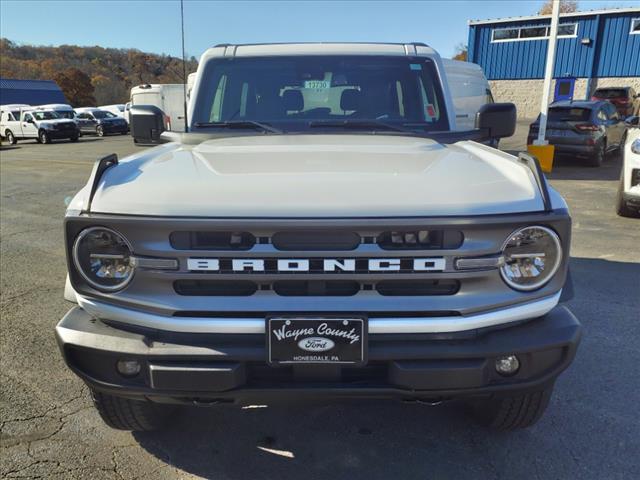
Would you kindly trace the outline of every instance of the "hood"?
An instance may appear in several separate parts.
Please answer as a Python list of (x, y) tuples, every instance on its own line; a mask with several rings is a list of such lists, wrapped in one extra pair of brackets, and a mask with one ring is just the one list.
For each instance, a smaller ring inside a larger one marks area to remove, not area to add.
[(41, 120), (37, 122), (42, 126), (49, 125), (54, 125), (65, 124), (69, 123), (73, 124), (75, 123), (72, 119), (62, 118), (57, 118), (55, 119)]
[[(197, 145), (166, 144), (125, 159), (105, 172), (92, 202), (92, 211), (104, 213), (167, 216), (240, 217), (369, 217), (474, 215), (539, 211), (543, 209), (542, 199), (531, 171), (513, 156), (474, 142), (467, 141), (445, 146), (429, 139), (387, 135), (319, 135), (260, 135), (212, 139)], [(69, 207), (78, 209), (81, 198)]]

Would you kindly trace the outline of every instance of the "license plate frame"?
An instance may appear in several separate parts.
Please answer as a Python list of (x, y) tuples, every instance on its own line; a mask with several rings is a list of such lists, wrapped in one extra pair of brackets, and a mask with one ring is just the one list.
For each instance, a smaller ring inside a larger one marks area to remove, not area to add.
[[(268, 316), (265, 322), (267, 362), (270, 366), (291, 365), (329, 365), (362, 366), (366, 364), (368, 345), (368, 320), (362, 316), (341, 316), (337, 317), (296, 315), (288, 316)], [(305, 348), (300, 344), (305, 341)], [(359, 338), (352, 342), (354, 336)]]

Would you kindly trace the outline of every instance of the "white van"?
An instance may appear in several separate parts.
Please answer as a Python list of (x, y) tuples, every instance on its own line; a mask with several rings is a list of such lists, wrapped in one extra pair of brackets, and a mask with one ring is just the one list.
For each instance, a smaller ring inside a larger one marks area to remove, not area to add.
[(445, 73), (453, 101), (456, 115), (456, 130), (462, 131), (474, 129), (475, 125), (475, 119), (477, 111), (485, 104), (494, 102), (488, 81), (479, 65), (473, 63), (448, 59), (442, 59), (444, 66)]
[(185, 84), (145, 84), (131, 88), (131, 105), (153, 105), (159, 108), (165, 113), (166, 117), (165, 121), (168, 130), (177, 131), (184, 131), (184, 125), (185, 119), (184, 106)]

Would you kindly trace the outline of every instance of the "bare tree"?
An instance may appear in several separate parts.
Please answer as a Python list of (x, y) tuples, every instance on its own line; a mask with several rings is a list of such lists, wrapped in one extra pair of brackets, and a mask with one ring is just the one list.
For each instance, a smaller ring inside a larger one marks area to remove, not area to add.
[[(576, 12), (578, 7), (578, 2), (575, 0), (560, 0), (560, 13), (569, 13)], [(548, 0), (541, 8), (538, 13), (540, 15), (550, 15), (552, 12), (553, 4), (553, 0)]]

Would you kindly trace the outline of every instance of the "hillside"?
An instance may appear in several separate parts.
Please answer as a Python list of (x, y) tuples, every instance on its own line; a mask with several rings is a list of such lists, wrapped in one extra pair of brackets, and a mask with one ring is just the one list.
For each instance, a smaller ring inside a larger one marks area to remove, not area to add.
[[(121, 49), (105, 48), (97, 46), (87, 47), (64, 45), (58, 47), (19, 45), (3, 37), (0, 41), (0, 77), (22, 79), (53, 79), (59, 84), (68, 100), (73, 106), (102, 105), (117, 103), (125, 103), (128, 99), (131, 87), (143, 83), (183, 83), (181, 59), (165, 55), (147, 53), (134, 49)], [(192, 56), (187, 62), (187, 74), (196, 70), (198, 61)]]

